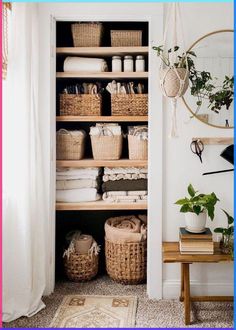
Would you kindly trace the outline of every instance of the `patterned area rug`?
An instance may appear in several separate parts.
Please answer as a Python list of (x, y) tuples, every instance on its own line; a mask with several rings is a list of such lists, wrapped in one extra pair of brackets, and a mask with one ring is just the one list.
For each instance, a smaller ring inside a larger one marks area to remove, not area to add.
[(137, 297), (125, 296), (107, 296), (85, 295), (68, 295), (63, 300), (57, 311), (53, 320), (49, 328), (123, 328), (134, 327), (137, 305)]

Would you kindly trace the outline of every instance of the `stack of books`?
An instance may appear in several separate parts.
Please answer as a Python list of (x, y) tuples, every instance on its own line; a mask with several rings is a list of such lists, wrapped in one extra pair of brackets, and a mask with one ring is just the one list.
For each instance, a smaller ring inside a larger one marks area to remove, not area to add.
[(185, 228), (181, 227), (180, 230), (179, 234), (180, 238), (179, 245), (181, 255), (182, 254), (213, 254), (214, 252), (214, 246), (212, 234), (211, 230), (207, 227), (205, 232), (197, 234), (188, 232)]

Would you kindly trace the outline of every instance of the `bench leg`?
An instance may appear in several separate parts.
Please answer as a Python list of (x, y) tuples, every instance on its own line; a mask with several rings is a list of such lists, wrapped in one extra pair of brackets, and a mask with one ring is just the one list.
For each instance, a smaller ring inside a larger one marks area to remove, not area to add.
[(189, 269), (189, 264), (183, 264), (183, 268), (184, 286), (184, 299), (185, 317), (185, 325), (189, 325), (190, 323), (190, 286)]
[(179, 299), (182, 303), (184, 300), (184, 267), (182, 263), (181, 264), (181, 282), (180, 297)]

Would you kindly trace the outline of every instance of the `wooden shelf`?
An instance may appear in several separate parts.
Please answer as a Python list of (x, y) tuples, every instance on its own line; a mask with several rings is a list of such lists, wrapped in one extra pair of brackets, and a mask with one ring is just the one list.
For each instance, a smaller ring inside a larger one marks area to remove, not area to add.
[(96, 79), (122, 79), (126, 78), (131, 79), (147, 79), (148, 77), (148, 72), (57, 72), (56, 77), (59, 78), (71, 78)]
[(145, 46), (141, 47), (60, 47), (56, 49), (56, 53), (59, 55), (68, 55), (89, 56), (96, 56), (109, 57), (114, 55), (118, 55), (122, 56), (127, 55), (147, 55), (149, 47), (148, 46)]
[(73, 168), (84, 167), (146, 167), (147, 165), (147, 160), (131, 160), (127, 159), (113, 160), (101, 160), (87, 159), (84, 159), (80, 160), (57, 160), (56, 162), (56, 166), (59, 167), (69, 167)]
[(192, 138), (192, 141), (196, 140), (200, 140), (204, 145), (229, 145), (234, 143), (234, 138), (232, 137), (196, 137)]
[(56, 119), (57, 122), (147, 122), (148, 120), (148, 116), (57, 116)]
[(91, 202), (71, 203), (56, 203), (56, 210), (60, 211), (65, 210), (146, 210), (147, 208), (147, 204), (146, 202), (140, 203), (110, 203), (103, 201), (99, 200), (101, 201)]

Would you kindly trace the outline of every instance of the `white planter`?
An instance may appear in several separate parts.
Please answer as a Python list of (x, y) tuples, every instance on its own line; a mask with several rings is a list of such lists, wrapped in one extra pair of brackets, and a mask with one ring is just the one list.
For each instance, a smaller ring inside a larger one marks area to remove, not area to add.
[(203, 212), (198, 215), (194, 214), (196, 213), (189, 212), (187, 213), (185, 213), (186, 231), (187, 230), (194, 233), (200, 233), (205, 231), (207, 216), (206, 212)]

